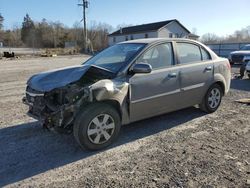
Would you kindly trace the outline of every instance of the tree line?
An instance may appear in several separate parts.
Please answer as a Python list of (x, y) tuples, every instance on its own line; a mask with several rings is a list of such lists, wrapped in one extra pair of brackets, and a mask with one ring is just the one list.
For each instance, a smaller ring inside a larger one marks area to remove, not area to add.
[[(84, 46), (84, 36), (83, 29), (81, 23), (77, 22), (70, 28), (66, 26), (60, 22), (50, 22), (43, 18), (40, 22), (34, 22), (30, 16), (27, 13), (24, 18), (21, 26), (15, 26), (11, 29), (3, 30), (3, 26), (4, 18), (0, 12), (0, 42), (3, 42), (5, 46), (14, 47), (22, 47), (45, 48), (61, 48), (65, 47), (65, 42), (73, 42), (80, 48)], [(104, 23), (90, 22), (87, 32), (88, 38), (88, 42), (94, 51), (98, 51), (108, 46), (108, 34), (115, 29), (111, 25)], [(250, 26), (246, 26), (248, 27), (236, 31), (231, 35), (221, 37), (213, 33), (206, 33), (200, 37), (200, 41), (207, 44), (212, 43), (231, 43), (250, 42)], [(125, 24), (116, 27), (116, 29), (127, 26), (129, 26)]]
[[(14, 47), (21, 47), (44, 48), (61, 48), (65, 47), (65, 42), (73, 42), (80, 48), (84, 46), (83, 27), (82, 29), (81, 23), (77, 22), (70, 28), (59, 22), (50, 22), (43, 18), (40, 22), (34, 22), (30, 16), (26, 14), (23, 20), (21, 27), (17, 26), (13, 26), (12, 30), (3, 30), (3, 26), (4, 18), (0, 13), (0, 39), (4, 44), (5, 46)], [(108, 46), (108, 36), (109, 32), (113, 29), (109, 24), (101, 23), (91, 22), (88, 28), (87, 32), (88, 36), (88, 40), (91, 44), (92, 49), (97, 51), (102, 49)]]
[(236, 30), (233, 34), (226, 36), (219, 36), (213, 33), (207, 33), (203, 35), (202, 36), (200, 40), (204, 43), (208, 44), (211, 43), (241, 43), (250, 42), (250, 26), (246, 26), (248, 27), (243, 28), (240, 30)]

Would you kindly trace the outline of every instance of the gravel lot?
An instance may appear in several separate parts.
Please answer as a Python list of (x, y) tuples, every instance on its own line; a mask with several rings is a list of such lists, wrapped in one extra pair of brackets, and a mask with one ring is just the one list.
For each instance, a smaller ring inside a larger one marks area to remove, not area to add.
[[(250, 187), (250, 107), (233, 101), (237, 99), (250, 97), (250, 79), (233, 79), (230, 93), (223, 100), (221, 106), (217, 112), (207, 115), (194, 107), (131, 124), (123, 127), (119, 140), (111, 147), (103, 151), (95, 152), (84, 151), (80, 149), (74, 140), (73, 135), (59, 135), (45, 130), (35, 121), (26, 115), (27, 107), (20, 102), (24, 94), (26, 80), (34, 73), (60, 67), (79, 64), (87, 58), (86, 56), (63, 56), (65, 57), (9, 60), (0, 60), (0, 186), (15, 187), (117, 187)], [(239, 71), (236, 66), (232, 72)]]

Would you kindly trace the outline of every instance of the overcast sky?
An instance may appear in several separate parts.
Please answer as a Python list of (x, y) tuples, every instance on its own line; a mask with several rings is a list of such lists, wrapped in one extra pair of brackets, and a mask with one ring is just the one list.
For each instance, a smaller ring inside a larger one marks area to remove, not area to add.
[[(200, 35), (207, 33), (214, 33), (221, 36), (231, 34), (236, 30), (238, 30), (250, 25), (250, 0), (152, 0), (90, 0), (90, 5), (87, 13), (89, 24), (90, 21), (105, 22), (115, 27), (120, 24), (141, 24), (162, 21), (172, 19), (177, 19), (191, 31), (195, 28), (197, 29), (197, 34)], [(27, 12), (34, 21), (41, 21), (42, 17), (50, 21), (59, 21), (70, 27), (72, 27), (75, 22), (81, 20), (82, 9), (76, 5), (81, 1), (79, 0), (44, 0), (40, 1), (36, 0), (0, 0), (0, 12), (5, 19), (4, 24), (5, 29), (11, 28), (15, 25), (21, 25), (24, 16)]]

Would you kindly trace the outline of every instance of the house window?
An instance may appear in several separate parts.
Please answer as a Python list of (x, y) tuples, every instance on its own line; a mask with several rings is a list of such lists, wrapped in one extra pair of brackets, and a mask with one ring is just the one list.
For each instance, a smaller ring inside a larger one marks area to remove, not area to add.
[(113, 43), (116, 43), (116, 37), (113, 37)]
[(148, 34), (146, 32), (145, 37), (146, 38), (148, 38)]
[(169, 33), (169, 38), (173, 38), (173, 33)]
[(134, 40), (134, 38), (132, 34), (130, 37), (130, 40)]
[(125, 36), (125, 41), (128, 41), (128, 36)]

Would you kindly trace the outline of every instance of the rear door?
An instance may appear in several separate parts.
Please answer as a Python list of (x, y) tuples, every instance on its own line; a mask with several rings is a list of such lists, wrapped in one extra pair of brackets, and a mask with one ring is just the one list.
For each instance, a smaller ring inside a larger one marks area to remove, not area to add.
[(143, 63), (147, 63), (151, 65), (153, 69), (151, 73), (145, 74), (136, 74), (130, 78), (130, 117), (131, 121), (135, 121), (160, 114), (176, 109), (176, 97), (178, 100), (178, 96), (180, 92), (179, 75), (179, 68), (176, 66), (174, 66), (174, 57), (173, 52), (172, 43), (166, 43), (162, 44), (159, 44), (147, 50), (136, 62)]
[(180, 77), (181, 99), (184, 106), (188, 106), (200, 103), (209, 87), (213, 79), (213, 74), (214, 68), (212, 60), (210, 55), (203, 47), (193, 43), (183, 42), (177, 42), (175, 43), (178, 58), (178, 62), (180, 67)]

